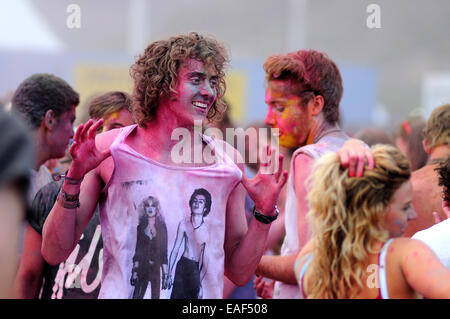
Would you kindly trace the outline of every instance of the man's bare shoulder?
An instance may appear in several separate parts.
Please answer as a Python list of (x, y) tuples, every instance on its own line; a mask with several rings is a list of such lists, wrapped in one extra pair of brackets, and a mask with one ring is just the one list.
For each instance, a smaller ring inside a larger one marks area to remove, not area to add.
[(291, 160), (294, 161), (294, 167), (293, 165), (294, 170), (294, 174), (298, 176), (299, 174), (307, 176), (309, 176), (312, 166), (315, 160), (310, 155), (303, 153), (299, 153)]
[(103, 151), (109, 148), (113, 142), (116, 138), (120, 131), (119, 127), (118, 129), (114, 129), (97, 135), (95, 140), (96, 144), (96, 146), (99, 150)]
[(427, 165), (411, 173), (411, 181), (413, 188), (414, 193), (421, 193), (426, 190), (436, 188), (438, 187), (438, 174), (434, 169), (436, 165)]

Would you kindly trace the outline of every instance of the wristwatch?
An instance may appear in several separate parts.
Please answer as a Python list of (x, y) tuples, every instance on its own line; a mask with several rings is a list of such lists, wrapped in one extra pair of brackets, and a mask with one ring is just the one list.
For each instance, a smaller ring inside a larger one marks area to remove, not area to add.
[(256, 210), (256, 206), (254, 206), (253, 210), (253, 214), (256, 220), (265, 224), (269, 224), (276, 220), (279, 214), (279, 211), (276, 205), (275, 204), (275, 208), (276, 214), (272, 216), (267, 216), (260, 213)]

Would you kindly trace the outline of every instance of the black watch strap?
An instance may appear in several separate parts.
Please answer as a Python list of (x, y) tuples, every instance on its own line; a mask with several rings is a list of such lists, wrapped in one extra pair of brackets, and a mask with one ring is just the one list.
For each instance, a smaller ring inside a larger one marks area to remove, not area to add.
[(275, 208), (276, 214), (272, 216), (267, 216), (260, 213), (256, 210), (256, 206), (254, 206), (253, 210), (253, 214), (256, 220), (265, 224), (269, 224), (276, 220), (279, 214), (279, 211), (276, 205), (275, 204)]

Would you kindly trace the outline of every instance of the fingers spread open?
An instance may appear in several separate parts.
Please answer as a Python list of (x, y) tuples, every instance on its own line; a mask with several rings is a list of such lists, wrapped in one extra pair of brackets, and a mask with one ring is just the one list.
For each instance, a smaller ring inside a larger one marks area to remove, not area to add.
[(288, 176), (288, 171), (286, 170), (284, 170), (282, 175), (277, 184), (280, 189), (284, 186), (287, 180)]
[(74, 136), (73, 139), (73, 143), (78, 142), (80, 142), (80, 139), (81, 133), (84, 127), (84, 124), (80, 124), (76, 131)]
[(92, 125), (93, 121), (91, 118), (84, 126), (80, 136), (80, 140), (83, 141), (85, 141), (87, 138), (87, 133), (89, 129)]
[(95, 138), (96, 134), (98, 130), (102, 125), (104, 121), (105, 120), (101, 119), (96, 122), (96, 123), (92, 125), (88, 132), (88, 138), (91, 139)]

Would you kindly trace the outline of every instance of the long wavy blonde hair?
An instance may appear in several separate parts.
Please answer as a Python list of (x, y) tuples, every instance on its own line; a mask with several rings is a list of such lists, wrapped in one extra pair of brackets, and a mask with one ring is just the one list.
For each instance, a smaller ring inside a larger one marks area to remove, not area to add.
[(348, 170), (341, 167), (337, 152), (325, 155), (317, 161), (311, 181), (311, 187), (308, 197), (310, 205), (310, 210), (307, 217), (312, 227), (312, 234), (314, 241), (313, 259), (311, 263), (313, 285), (308, 293), (308, 298), (351, 298), (358, 294), (363, 288), (363, 279), (368, 262), (368, 255), (377, 252), (372, 249), (373, 243), (377, 241), (385, 242), (389, 236), (388, 232), (381, 226), (382, 219), (394, 193), (400, 186), (410, 178), (410, 166), (406, 157), (395, 147), (388, 145), (376, 145), (371, 148), (375, 163), (374, 169), (370, 170), (366, 168), (362, 177), (348, 177)]

